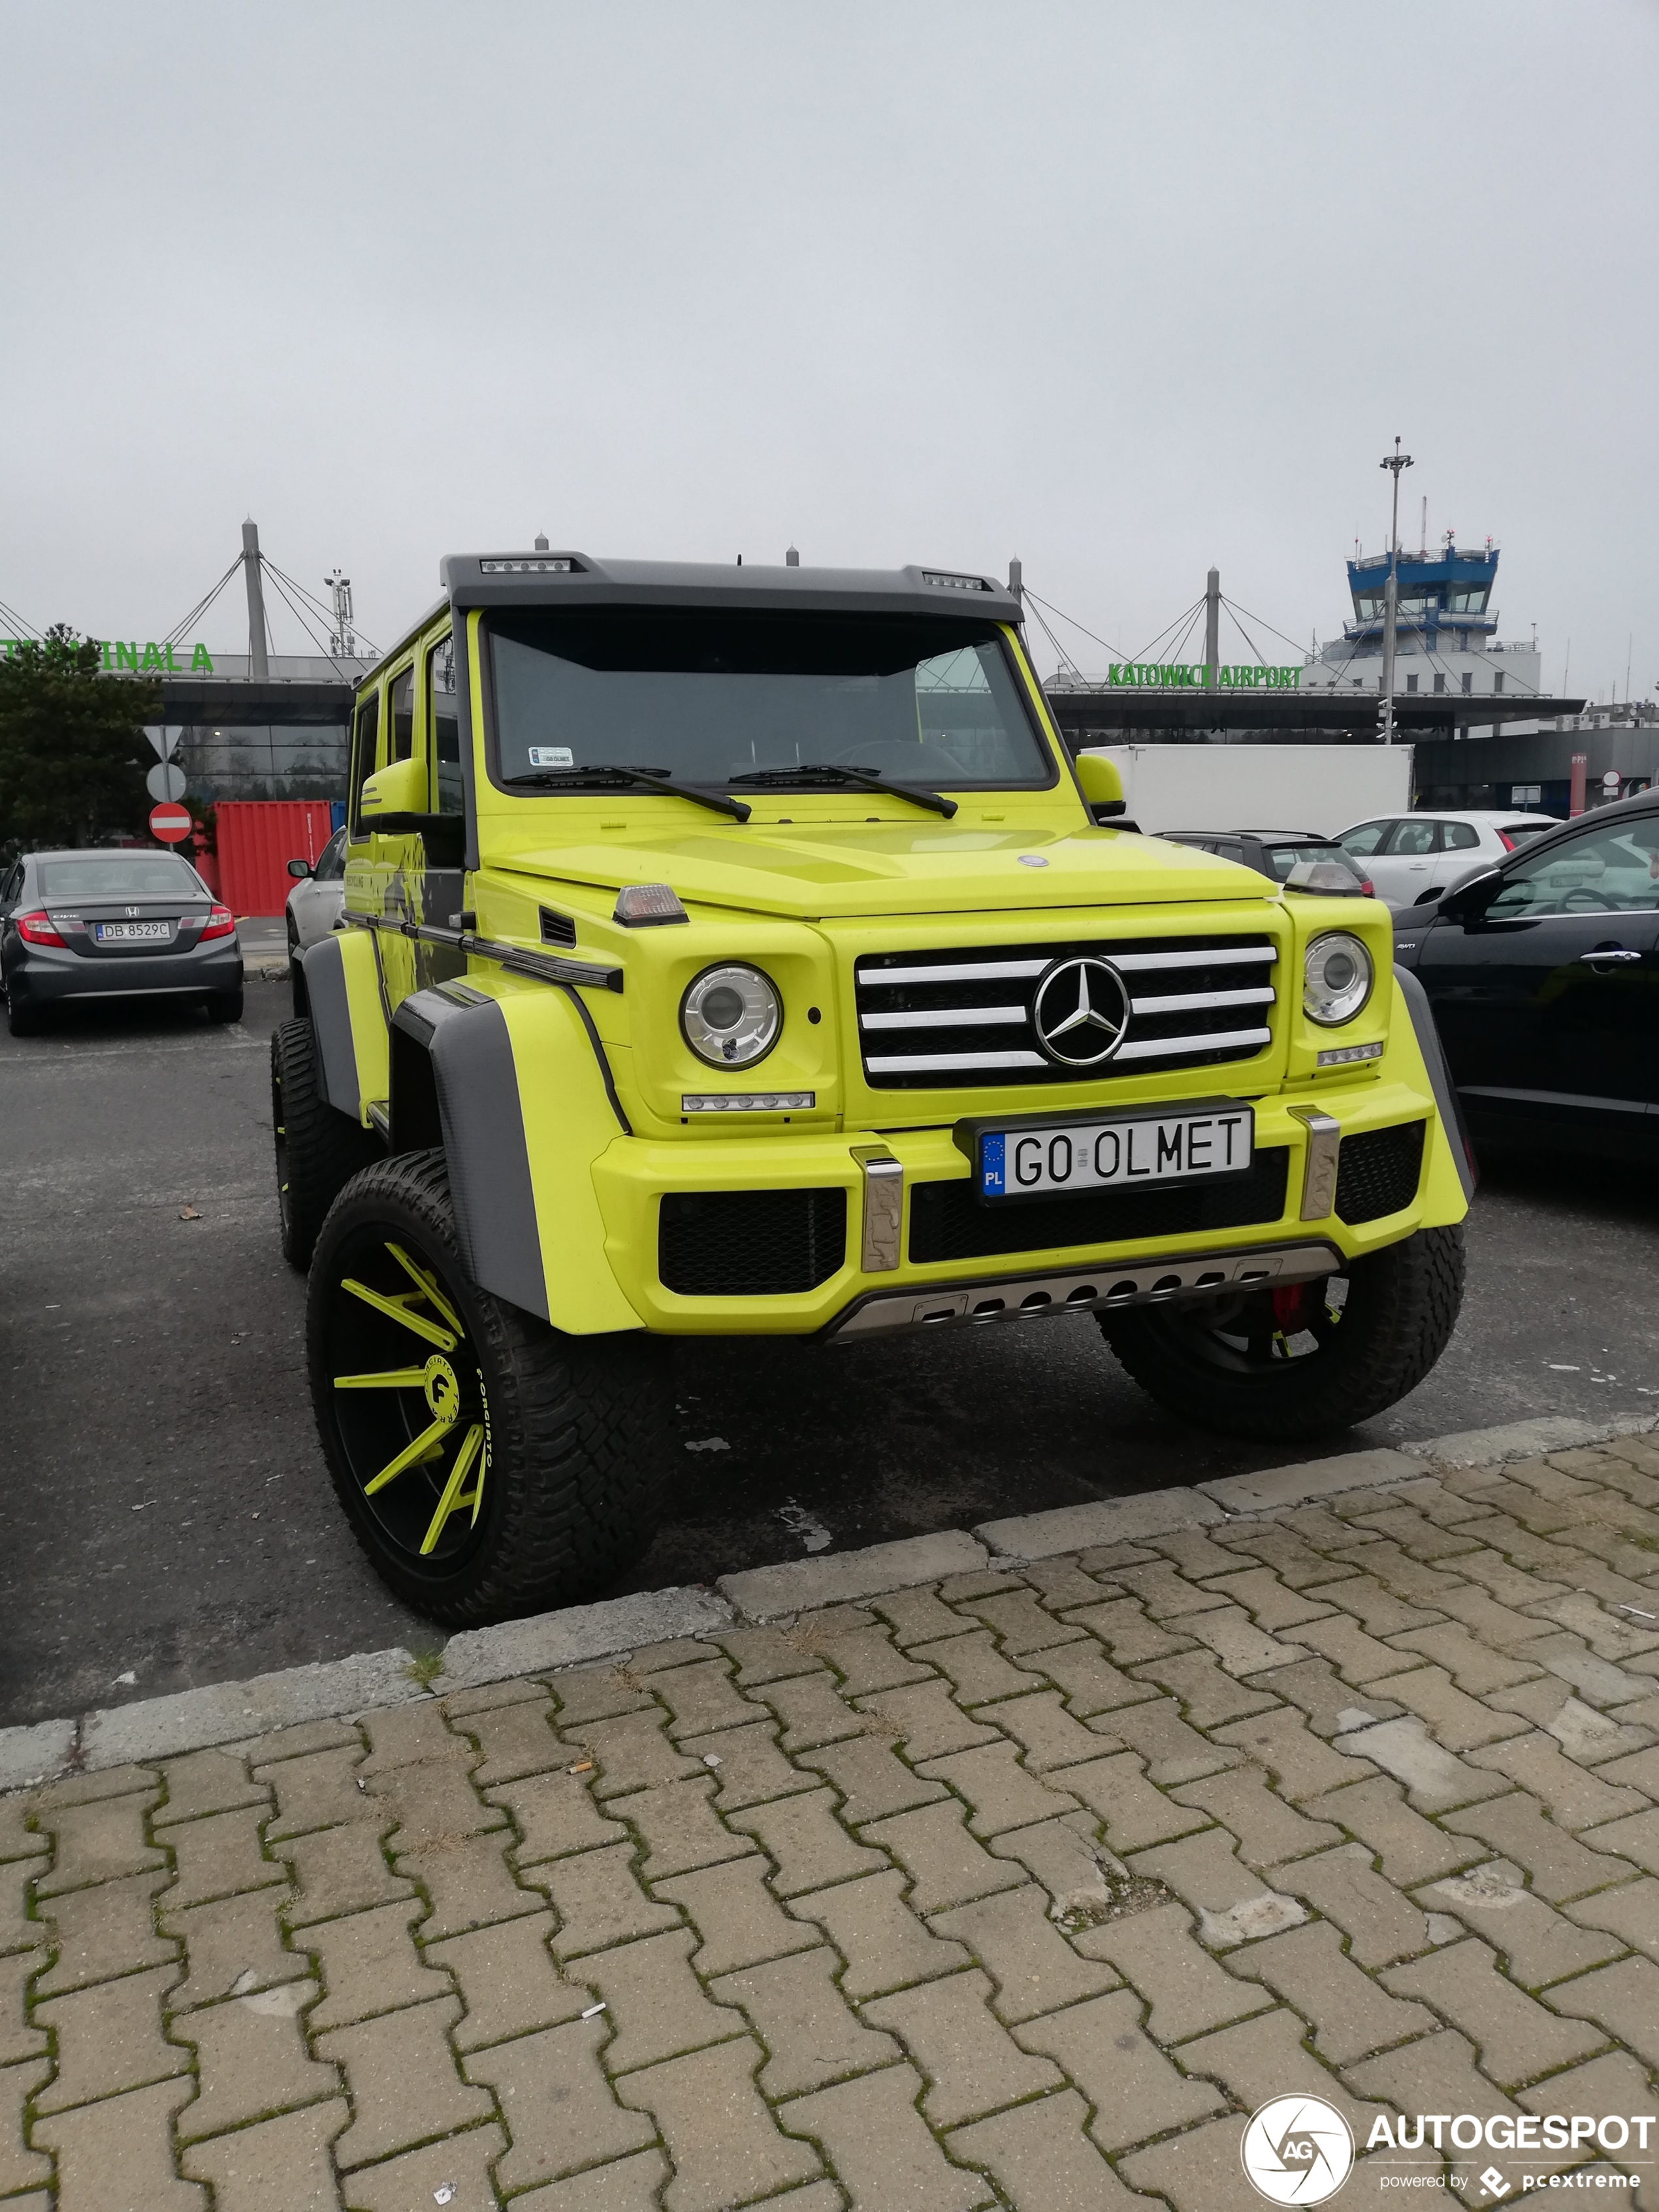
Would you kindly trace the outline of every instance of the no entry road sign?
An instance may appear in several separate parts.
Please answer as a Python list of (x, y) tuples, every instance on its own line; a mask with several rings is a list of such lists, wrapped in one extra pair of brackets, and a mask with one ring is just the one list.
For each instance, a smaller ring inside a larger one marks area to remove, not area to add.
[(149, 826), (152, 834), (161, 841), (173, 843), (180, 842), (191, 835), (192, 825), (191, 818), (186, 808), (181, 805), (169, 802), (157, 805), (149, 816)]

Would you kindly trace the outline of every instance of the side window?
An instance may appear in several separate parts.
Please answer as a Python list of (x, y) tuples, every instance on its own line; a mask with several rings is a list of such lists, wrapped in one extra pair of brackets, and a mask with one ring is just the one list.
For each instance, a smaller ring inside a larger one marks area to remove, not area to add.
[(1436, 821), (1419, 817), (1410, 817), (1399, 822), (1388, 848), (1389, 856), (1419, 857), (1431, 854), (1437, 849), (1438, 824)]
[(374, 769), (379, 726), (379, 691), (360, 703), (356, 714), (353, 740), (350, 784), (350, 822), (355, 834), (360, 834), (361, 799), (363, 785)]
[(1486, 919), (1495, 921), (1577, 914), (1593, 915), (1659, 908), (1659, 823), (1649, 818), (1617, 830), (1608, 827), (1589, 832), (1524, 860), (1507, 871), (1503, 887), (1486, 910)]
[(463, 810), (463, 786), (458, 699), (455, 683), (453, 637), (446, 637), (428, 650), (426, 661), (427, 714), (433, 759), (435, 810), (441, 814), (459, 815)]
[(1368, 856), (1378, 853), (1387, 832), (1394, 826), (1388, 819), (1359, 825), (1344, 835), (1340, 841), (1344, 849), (1352, 854)]
[(313, 871), (313, 880), (320, 883), (339, 881), (344, 874), (346, 831), (343, 829), (333, 833), (319, 857)]
[(15, 902), (21, 888), (23, 871), (21, 861), (15, 865), (0, 883), (0, 908), (9, 908)]
[(1450, 851), (1478, 848), (1480, 841), (1478, 830), (1471, 824), (1452, 822), (1443, 823), (1443, 849)]
[(390, 690), (390, 744), (388, 763), (408, 760), (412, 757), (414, 743), (414, 691), (415, 672), (412, 665), (403, 671), (392, 679)]

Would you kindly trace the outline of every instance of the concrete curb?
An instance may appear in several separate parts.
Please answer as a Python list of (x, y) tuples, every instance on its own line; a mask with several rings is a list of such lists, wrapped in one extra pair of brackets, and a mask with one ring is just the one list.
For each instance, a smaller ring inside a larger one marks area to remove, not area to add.
[(90, 1770), (162, 1757), (259, 1735), (283, 1726), (404, 1702), (425, 1694), (409, 1673), (414, 1655), (400, 1646), (331, 1662), (301, 1666), (246, 1680), (209, 1686), (90, 1713), (81, 1724), (78, 1765)]
[(524, 1675), (532, 1675), (679, 1637), (707, 1636), (732, 1623), (732, 1605), (696, 1586), (672, 1588), (512, 1621), (483, 1630), (456, 1633), (444, 1648), (444, 1670), (434, 1686), (440, 1693)]
[(1197, 1486), (1219, 1507), (1232, 1514), (1250, 1514), (1288, 1507), (1356, 1488), (1420, 1479), (1425, 1470), (1421, 1460), (1401, 1450), (1375, 1449), (1207, 1482)]
[(964, 1530), (951, 1530), (739, 1572), (719, 1578), (718, 1587), (741, 1614), (759, 1623), (835, 1603), (843, 1603), (982, 1568), (988, 1559), (985, 1547)]
[[(1166, 1489), (951, 1530), (734, 1573), (719, 1579), (719, 1595), (693, 1585), (640, 1594), (456, 1635), (447, 1644), (435, 1693), (547, 1672), (681, 1637), (711, 1637), (736, 1620), (760, 1622), (975, 1571), (995, 1557), (1026, 1561), (1175, 1532), (1237, 1516), (1279, 1510), (1351, 1490), (1419, 1481), (1435, 1467), (1487, 1466), (1655, 1431), (1658, 1413), (1616, 1415), (1602, 1424), (1554, 1415), (1218, 1480), (1185, 1489)], [(299, 1721), (349, 1716), (429, 1694), (410, 1674), (413, 1655), (397, 1647), (98, 1711), (84, 1716), (0, 1729), (0, 1793), (34, 1785), (74, 1768), (97, 1769), (246, 1740)]]
[(1657, 1414), (1623, 1414), (1603, 1423), (1590, 1423), (1575, 1416), (1547, 1416), (1487, 1429), (1454, 1433), (1425, 1443), (1402, 1445), (1402, 1451), (1439, 1465), (1458, 1468), (1496, 1463), (1606, 1442), (1616, 1436), (1650, 1432), (1659, 1419)]
[(1016, 1559), (1034, 1560), (1109, 1544), (1127, 1542), (1224, 1518), (1221, 1507), (1193, 1488), (1183, 1488), (1157, 1491), (978, 1524), (973, 1532), (994, 1554)]
[(76, 1723), (71, 1720), (54, 1720), (31, 1725), (17, 1726), (0, 1730), (0, 1792), (14, 1790), (39, 1783), (61, 1772), (70, 1764), (76, 1735)]

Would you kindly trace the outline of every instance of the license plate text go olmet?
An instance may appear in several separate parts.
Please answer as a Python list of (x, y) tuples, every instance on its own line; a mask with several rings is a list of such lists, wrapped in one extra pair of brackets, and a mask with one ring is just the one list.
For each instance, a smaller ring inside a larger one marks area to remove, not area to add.
[(1244, 1176), (1251, 1167), (1254, 1146), (1254, 1109), (1247, 1102), (1210, 1099), (1188, 1106), (1151, 1109), (1087, 1120), (1037, 1115), (959, 1127), (957, 1138), (973, 1161), (976, 1196), (989, 1203), (1145, 1184), (1208, 1181)]

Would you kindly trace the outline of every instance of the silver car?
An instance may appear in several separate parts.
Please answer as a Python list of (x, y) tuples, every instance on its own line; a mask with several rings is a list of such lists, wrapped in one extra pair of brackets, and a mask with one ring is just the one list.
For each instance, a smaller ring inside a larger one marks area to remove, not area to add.
[(1397, 911), (1425, 902), (1478, 867), (1494, 865), (1523, 842), (1560, 826), (1557, 817), (1537, 813), (1484, 810), (1450, 811), (1437, 811), (1372, 818), (1340, 832), (1338, 842), (1372, 880), (1377, 896)]
[(343, 827), (333, 833), (313, 864), (297, 858), (286, 864), (289, 876), (297, 879), (286, 901), (287, 936), (290, 957), (330, 935), (343, 908), (346, 833)]
[(343, 825), (331, 836), (313, 864), (300, 858), (289, 860), (288, 873), (296, 879), (286, 902), (286, 931), (291, 976), (297, 975), (298, 955), (330, 935), (343, 908), (346, 830)]

